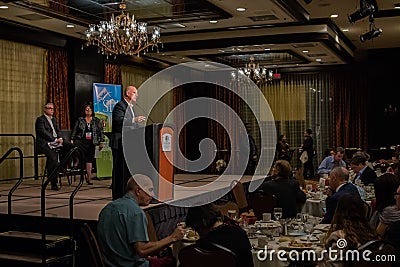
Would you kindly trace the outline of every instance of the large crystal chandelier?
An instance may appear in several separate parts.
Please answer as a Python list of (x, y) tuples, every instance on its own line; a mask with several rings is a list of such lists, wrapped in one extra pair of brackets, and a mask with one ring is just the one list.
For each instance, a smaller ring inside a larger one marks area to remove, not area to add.
[(89, 25), (89, 29), (85, 31), (87, 39), (86, 46), (94, 45), (99, 47), (99, 52), (107, 56), (123, 54), (128, 55), (135, 55), (139, 56), (139, 53), (144, 50), (144, 54), (148, 49), (149, 47), (158, 49), (158, 45), (160, 42), (160, 28), (155, 26), (150, 36), (147, 32), (147, 23), (143, 22), (136, 22), (133, 14), (130, 18), (129, 13), (125, 15), (126, 3), (122, 3), (118, 6), (121, 10), (121, 14), (115, 17), (115, 19), (113, 14), (110, 21), (101, 21), (99, 25), (91, 24)]
[(246, 64), (244, 68), (239, 68), (238, 71), (239, 75), (245, 75), (251, 79), (252, 80), (258, 85), (265, 84), (263, 83), (271, 82), (273, 79), (273, 71), (268, 69), (264, 67), (260, 67), (258, 63), (256, 65), (254, 56), (250, 56), (250, 62)]

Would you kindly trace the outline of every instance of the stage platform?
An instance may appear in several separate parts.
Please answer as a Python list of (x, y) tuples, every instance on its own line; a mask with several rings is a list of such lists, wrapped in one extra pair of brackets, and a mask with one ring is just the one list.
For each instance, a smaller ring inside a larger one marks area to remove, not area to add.
[[(176, 205), (188, 207), (197, 202), (196, 197), (211, 197), (220, 190), (226, 191), (226, 186), (230, 181), (239, 180), (243, 183), (247, 183), (251, 180), (251, 176), (227, 176), (215, 182), (219, 177), (218, 175), (196, 174), (176, 174), (174, 178), (174, 182), (177, 186), (174, 191), (175, 200), (171, 202), (154, 204), (144, 207), (145, 210), (150, 210), (160, 206), (176, 206)], [(94, 180), (94, 185), (83, 185), (74, 198), (74, 219), (87, 220), (97, 220), (100, 210), (112, 199), (110, 186), (111, 180), (108, 179), (104, 180)], [(40, 204), (41, 180), (25, 179), (13, 194), (12, 203), (12, 214), (40, 216), (41, 211)], [(63, 185), (59, 191), (46, 190), (46, 217), (69, 218), (69, 199), (72, 192), (77, 184), (77, 180), (68, 186), (67, 180), (63, 178)], [(0, 214), (7, 214), (8, 203), (7, 202), (9, 189), (10, 190), (15, 182), (3, 182), (0, 182)]]

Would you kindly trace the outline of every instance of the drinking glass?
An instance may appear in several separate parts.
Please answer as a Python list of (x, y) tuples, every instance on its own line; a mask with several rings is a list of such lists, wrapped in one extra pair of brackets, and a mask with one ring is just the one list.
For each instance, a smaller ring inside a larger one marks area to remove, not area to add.
[(279, 221), (281, 219), (282, 215), (282, 208), (274, 208), (274, 217), (276, 221)]
[(313, 187), (312, 184), (307, 184), (306, 187), (306, 189), (308, 193), (312, 192)]
[(309, 220), (305, 222), (303, 227), (304, 229), (304, 231), (307, 235), (307, 242), (310, 242), (311, 234), (313, 230), (314, 226), (313, 222)]
[(233, 220), (236, 220), (237, 219), (236, 214), (236, 210), (228, 210), (227, 213), (228, 213), (228, 217)]

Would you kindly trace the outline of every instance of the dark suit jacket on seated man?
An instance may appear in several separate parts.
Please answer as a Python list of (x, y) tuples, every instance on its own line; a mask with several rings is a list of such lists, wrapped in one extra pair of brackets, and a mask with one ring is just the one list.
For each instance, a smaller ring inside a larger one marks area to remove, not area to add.
[(112, 194), (113, 200), (123, 196), (125, 192), (125, 186), (127, 181), (131, 175), (125, 163), (125, 159), (122, 146), (122, 131), (123, 127), (127, 127), (131, 129), (139, 128), (137, 122), (141, 122), (145, 120), (145, 117), (141, 116), (135, 117), (134, 111), (131, 103), (136, 101), (138, 94), (136, 87), (132, 86), (127, 86), (124, 91), (124, 98), (116, 104), (112, 112), (112, 133), (110, 141), (110, 146), (112, 149), (113, 160), (112, 183)]
[(266, 193), (275, 195), (277, 202), (277, 206), (282, 208), (283, 213), (282, 218), (294, 218), (298, 212), (297, 209), (298, 204), (303, 204), (306, 200), (306, 195), (300, 188), (299, 182), (291, 177), (292, 170), (290, 165), (288, 161), (284, 160), (276, 160), (272, 173), (275, 179), (265, 182), (261, 185), (260, 189)]
[[(153, 255), (157, 252), (166, 248), (173, 243), (183, 238), (185, 230), (182, 226), (178, 226), (172, 234), (156, 242), (150, 242), (148, 237), (147, 226), (148, 221), (144, 212), (139, 206), (147, 206), (154, 195), (153, 184), (150, 178), (141, 174), (136, 174), (128, 180), (127, 187), (127, 192), (123, 197), (113, 201), (106, 205), (100, 213), (97, 230), (99, 245), (105, 260), (106, 266), (136, 266), (145, 267), (152, 266), (150, 261), (156, 261), (156, 258), (148, 258), (149, 255)], [(175, 266), (177, 262), (172, 262)]]
[(323, 219), (322, 219), (321, 223), (326, 224), (331, 223), (336, 208), (339, 201), (344, 195), (348, 194), (352, 194), (356, 195), (360, 197), (360, 195), (356, 186), (349, 182), (349, 173), (346, 168), (339, 166), (341, 167), (336, 167), (332, 169), (329, 176), (330, 178), (329, 187), (328, 192), (329, 190), (328, 196), (326, 200), (326, 212)]
[[(59, 128), (56, 120), (53, 116), (54, 112), (54, 103), (47, 103), (44, 107), (44, 114), (40, 116), (36, 119), (35, 125), (36, 139), (38, 154), (45, 154), (47, 158), (46, 164), (47, 174), (51, 175), (56, 168), (58, 164), (58, 156), (56, 151), (55, 146), (59, 147), (61, 155), (66, 153), (74, 146), (59, 136)], [(57, 181), (58, 174), (54, 173), (53, 177), (49, 177), (51, 184), (51, 190), (58, 190)], [(49, 144), (50, 143), (54, 144), (51, 148)]]
[(355, 182), (359, 179), (364, 185), (374, 184), (377, 178), (377, 175), (374, 170), (369, 167), (366, 165), (367, 159), (366, 157), (358, 155), (355, 156), (354, 155), (350, 162), (350, 167), (356, 174), (356, 176), (353, 182)]

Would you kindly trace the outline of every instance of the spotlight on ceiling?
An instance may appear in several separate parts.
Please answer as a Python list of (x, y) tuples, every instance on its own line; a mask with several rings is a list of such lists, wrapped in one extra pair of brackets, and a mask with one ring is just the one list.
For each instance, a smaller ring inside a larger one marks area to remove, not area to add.
[(373, 29), (366, 33), (362, 35), (360, 35), (360, 38), (361, 42), (365, 42), (366, 40), (370, 40), (379, 36), (383, 31), (381, 28), (376, 28), (374, 29)]
[(369, 28), (370, 28), (369, 32), (368, 32), (364, 34), (360, 35), (360, 38), (361, 42), (365, 42), (366, 40), (370, 40), (379, 36), (383, 31), (381, 28), (377, 28), (375, 25), (374, 17), (370, 16), (369, 21), (370, 21), (370, 25)]
[(373, 15), (378, 9), (378, 8), (377, 4), (375, 0), (360, 0), (360, 9), (357, 10), (353, 13), (348, 16), (348, 19), (350, 23), (353, 23), (366, 17), (369, 16)]

